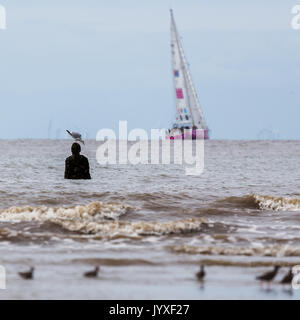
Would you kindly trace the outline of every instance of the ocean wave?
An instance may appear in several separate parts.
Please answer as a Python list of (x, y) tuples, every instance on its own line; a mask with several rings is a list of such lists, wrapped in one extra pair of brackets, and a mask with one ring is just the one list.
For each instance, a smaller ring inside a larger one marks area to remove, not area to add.
[(171, 246), (167, 247), (173, 252), (178, 253), (213, 255), (236, 256), (254, 256), (277, 257), (296, 257), (300, 256), (300, 247), (293, 246), (287, 245), (271, 245), (259, 247), (251, 247), (227, 246), (215, 246), (205, 245), (199, 246), (182, 245), (178, 246)]
[(43, 206), (39, 207), (25, 206), (19, 207), (15, 206), (6, 209), (0, 210), (0, 221), (5, 222), (12, 222), (14, 221), (19, 222), (23, 221), (30, 222), (28, 221), (52, 222), (56, 220), (67, 221), (80, 221), (91, 222), (103, 219), (116, 219), (135, 207), (116, 203), (93, 202), (86, 205), (80, 205), (69, 207), (51, 207)]
[(111, 266), (136, 266), (140, 265), (151, 266), (159, 265), (162, 263), (158, 262), (154, 262), (146, 259), (132, 258), (133, 259), (125, 258), (83, 258), (81, 259), (74, 259), (73, 258), (72, 263), (88, 265), (92, 265)]
[(98, 202), (94, 202), (86, 205), (79, 205), (71, 207), (61, 207), (55, 208), (43, 206), (44, 207), (33, 207), (29, 206), (21, 207), (13, 207), (6, 209), (0, 211), (0, 221), (5, 222), (33, 222), (50, 223), (59, 226), (65, 230), (85, 234), (95, 234), (99, 238), (134, 238), (146, 235), (155, 235), (182, 234), (195, 232), (200, 230), (204, 220), (200, 218), (189, 218), (177, 220), (161, 222), (131, 221), (121, 221), (117, 219), (130, 210), (134, 210), (135, 208), (127, 205)]
[(270, 209), (276, 211), (300, 211), (300, 199), (298, 198), (282, 197), (275, 197), (263, 195), (254, 195), (255, 200), (258, 205), (260, 209)]
[(0, 238), (5, 238), (11, 235), (12, 233), (10, 229), (6, 228), (1, 228), (0, 231)]
[(237, 208), (242, 207), (242, 208), (257, 209), (265, 210), (284, 211), (300, 211), (300, 198), (282, 197), (276, 197), (272, 196), (255, 194), (247, 195), (240, 197), (230, 197), (217, 201), (218, 204), (224, 205)]
[(100, 223), (84, 221), (84, 222), (75, 221), (57, 220), (54, 222), (60, 225), (65, 229), (69, 231), (92, 234), (97, 234), (102, 237), (113, 238), (127, 237), (132, 238), (143, 236), (156, 235), (156, 236), (176, 234), (184, 234), (194, 232), (201, 230), (202, 225), (205, 221), (202, 219), (187, 218), (187, 219), (163, 222), (148, 222), (140, 221), (136, 222), (122, 221), (114, 221), (112, 222), (104, 221)]
[(283, 257), (282, 259), (278, 258), (274, 259), (260, 258), (260, 259), (256, 257), (255, 259), (251, 258), (248, 258), (251, 260), (241, 260), (229, 258), (224, 258), (214, 257), (216, 258), (209, 259), (205, 258), (200, 260), (194, 263), (198, 265), (201, 264), (208, 266), (222, 266), (245, 267), (270, 267), (275, 265), (275, 264), (280, 266), (283, 267), (292, 267), (296, 265), (300, 264), (299, 258), (298, 257), (296, 261), (294, 258), (288, 258), (288, 261), (287, 259)]

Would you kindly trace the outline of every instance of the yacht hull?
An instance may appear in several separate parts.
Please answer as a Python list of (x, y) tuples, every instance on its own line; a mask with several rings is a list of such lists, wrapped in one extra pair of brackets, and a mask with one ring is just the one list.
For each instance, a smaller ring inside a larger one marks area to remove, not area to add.
[(176, 129), (177, 132), (167, 132), (166, 137), (167, 140), (209, 140), (209, 130), (198, 130), (186, 129), (182, 132), (178, 132)]

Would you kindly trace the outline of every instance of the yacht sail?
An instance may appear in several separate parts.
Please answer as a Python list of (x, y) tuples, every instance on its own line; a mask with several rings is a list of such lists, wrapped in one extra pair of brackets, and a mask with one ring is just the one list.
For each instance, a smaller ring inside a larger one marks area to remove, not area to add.
[[(208, 140), (208, 128), (194, 87), (191, 76), (180, 39), (178, 33), (173, 13), (171, 9), (171, 42), (172, 64), (173, 80), (175, 93), (176, 109), (176, 120), (172, 128), (176, 131), (186, 129), (194, 130), (198, 129), (202, 130), (202, 137)], [(188, 138), (186, 135), (184, 138)]]

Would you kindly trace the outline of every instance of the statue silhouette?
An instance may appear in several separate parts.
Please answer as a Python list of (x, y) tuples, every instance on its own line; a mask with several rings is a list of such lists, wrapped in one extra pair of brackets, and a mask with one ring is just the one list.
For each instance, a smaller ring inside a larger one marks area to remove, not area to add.
[(88, 159), (84, 156), (80, 155), (81, 149), (80, 145), (77, 143), (73, 143), (72, 147), (71, 148), (72, 155), (66, 159), (65, 164), (65, 171), (64, 178), (67, 179), (91, 179), (90, 173), (89, 170), (89, 163)]

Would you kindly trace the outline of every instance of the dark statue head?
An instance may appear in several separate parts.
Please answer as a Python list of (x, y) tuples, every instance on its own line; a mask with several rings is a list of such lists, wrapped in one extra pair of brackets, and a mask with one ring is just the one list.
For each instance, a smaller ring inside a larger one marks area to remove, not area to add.
[(74, 143), (73, 144), (71, 148), (71, 151), (73, 155), (79, 155), (81, 151), (81, 146), (77, 143), (76, 142)]

